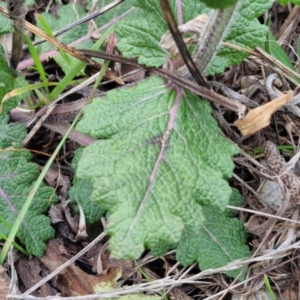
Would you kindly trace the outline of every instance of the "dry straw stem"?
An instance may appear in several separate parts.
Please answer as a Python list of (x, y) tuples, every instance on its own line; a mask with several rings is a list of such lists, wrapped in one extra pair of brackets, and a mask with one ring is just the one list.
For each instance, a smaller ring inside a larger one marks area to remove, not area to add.
[(258, 131), (263, 128), (269, 126), (270, 122), (271, 115), (278, 109), (286, 103), (292, 99), (293, 95), (294, 94), (290, 91), (282, 93), (283, 95), (276, 99), (249, 111), (247, 115), (242, 119), (235, 122), (235, 124), (244, 136), (256, 133)]
[[(42, 297), (36, 297), (28, 294), (28, 292), (21, 295), (7, 295), (7, 299), (11, 299), (50, 300), (56, 300), (60, 299), (67, 300), (104, 299), (108, 299), (114, 297), (119, 297), (122, 295), (127, 295), (142, 292), (160, 292), (164, 289), (173, 286), (181, 286), (184, 284), (193, 284), (198, 285), (209, 276), (213, 274), (220, 273), (247, 265), (251, 263), (268, 261), (272, 259), (277, 259), (286, 256), (287, 251), (298, 249), (300, 246), (300, 241), (281, 249), (272, 250), (264, 255), (243, 260), (239, 260), (232, 262), (221, 268), (205, 270), (195, 275), (183, 277), (177, 279), (173, 277), (168, 277), (149, 282), (124, 287), (99, 294), (94, 294), (75, 297), (60, 297), (56, 296)], [(246, 282), (250, 282), (256, 276), (260, 276), (263, 274), (257, 274), (252, 277), (242, 282), (236, 284), (227, 289), (205, 299), (216, 299), (215, 296), (220, 296), (235, 288), (243, 286)], [(77, 260), (78, 256), (76, 256)]]

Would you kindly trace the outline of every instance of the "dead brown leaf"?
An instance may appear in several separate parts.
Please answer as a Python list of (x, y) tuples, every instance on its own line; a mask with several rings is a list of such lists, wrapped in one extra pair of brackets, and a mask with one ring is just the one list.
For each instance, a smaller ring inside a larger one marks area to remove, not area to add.
[[(99, 275), (91, 275), (86, 273), (74, 264), (71, 264), (62, 272), (55, 277), (53, 284), (57, 289), (59, 289), (64, 297), (73, 296), (92, 294), (96, 291), (99, 286), (108, 285), (115, 286), (116, 279), (120, 277), (122, 271), (121, 267), (116, 266), (109, 269), (106, 273), (104, 272)], [(61, 240), (54, 239), (49, 241), (47, 245), (47, 249), (45, 255), (40, 259), (44, 264), (51, 272), (55, 270), (69, 259), (70, 255), (65, 248)]]
[(249, 111), (247, 115), (242, 119), (235, 122), (235, 124), (238, 128), (241, 131), (242, 135), (248, 135), (253, 134), (263, 128), (269, 126), (270, 122), (271, 115), (284, 104), (291, 100), (293, 95), (292, 92), (288, 91), (281, 96), (268, 103), (267, 103)]
[[(25, 288), (24, 292), (43, 279), (46, 275), (46, 269), (39, 260), (38, 258), (34, 257), (29, 259), (27, 258), (22, 258), (17, 262), (16, 269), (19, 277), (23, 283)], [(37, 291), (33, 292), (32, 296), (46, 297), (52, 295), (54, 295), (58, 292), (47, 282), (40, 287)]]

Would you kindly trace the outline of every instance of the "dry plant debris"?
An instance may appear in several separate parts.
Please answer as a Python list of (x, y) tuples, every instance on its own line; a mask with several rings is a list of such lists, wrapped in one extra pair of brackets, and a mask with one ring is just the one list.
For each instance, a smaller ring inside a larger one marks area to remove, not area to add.
[[(226, 109), (217, 106), (214, 113), (218, 116), (219, 124), (228, 137), (245, 151), (236, 160), (235, 176), (231, 184), (243, 191), (245, 212), (240, 208), (239, 218), (245, 221), (249, 234), (248, 241), (254, 256), (244, 261), (237, 260), (224, 267), (213, 270), (200, 271), (198, 266), (184, 267), (179, 265), (174, 254), (170, 253), (156, 259), (147, 252), (135, 265), (131, 260), (121, 261), (110, 259), (104, 241), (96, 243), (95, 247), (73, 262), (34, 291), (30, 297), (47, 297), (52, 295), (56, 297), (86, 295), (95, 293), (95, 285), (107, 283), (118, 290), (109, 294), (102, 294), (106, 297), (119, 297), (126, 293), (149, 293), (139, 299), (154, 299), (167, 292), (168, 299), (222, 299), (229, 293), (235, 294), (233, 299), (245, 299), (237, 295), (243, 292), (248, 300), (267, 296), (263, 279), (264, 273), (268, 276), (278, 299), (298, 299), (299, 291), (299, 239), (297, 233), (299, 229), (299, 195), (300, 183), (299, 176), (289, 169), (284, 158), (277, 149), (275, 145), (299, 145), (299, 135), (300, 121), (296, 110), (287, 114), (287, 107), (283, 107), (280, 111), (274, 112), (291, 98), (291, 92), (271, 102), (272, 97), (266, 83), (268, 77), (275, 72), (279, 73), (281, 85), (276, 86), (282, 91), (294, 91), (297, 73), (290, 73), (275, 60), (264, 57), (264, 52), (255, 53), (241, 64), (233, 67), (219, 75), (214, 76), (219, 85), (213, 85), (227, 96), (240, 101), (249, 108), (253, 108), (245, 118), (235, 123), (242, 132), (243, 136), (232, 125), (234, 118)], [(61, 202), (51, 209), (51, 217), (56, 230), (56, 237), (47, 243), (47, 250), (44, 256), (40, 258), (15, 257), (15, 263), (23, 299), (29, 299), (26, 292), (52, 272), (82, 250), (88, 243), (76, 238), (79, 224), (78, 218), (73, 217), (70, 203), (66, 201), (69, 180), (74, 174), (68, 165), (77, 145), (70, 141), (58, 159), (60, 166), (48, 176), (48, 184), (57, 188)], [(273, 16), (272, 31), (279, 40), (284, 40), (295, 49), (300, 29), (296, 20), (300, 19), (299, 9), (284, 8), (275, 4), (270, 12)], [(288, 199), (280, 207), (271, 205), (262, 199), (257, 188), (263, 179), (278, 181)], [(29, 147), (52, 153), (57, 143), (57, 136), (51, 143), (48, 131), (41, 129), (33, 138)], [(245, 282), (237, 282), (221, 273), (246, 265), (251, 265)], [(9, 279), (7, 271), (11, 267), (7, 264), (0, 268), (0, 298), (6, 298), (9, 286)], [(258, 155), (250, 156), (251, 151), (262, 146), (269, 171), (260, 163), (261, 148)], [(90, 236), (99, 235), (99, 227), (107, 226), (106, 219), (102, 217), (102, 224), (86, 228)], [(61, 77), (61, 70), (51, 63), (44, 64)], [(200, 29), (205, 25), (205, 16), (194, 20)], [(176, 55), (176, 50), (167, 37), (167, 47)], [(292, 60), (297, 60), (289, 47), (285, 48)], [(191, 22), (181, 26), (182, 31), (190, 30)], [(63, 173), (63, 179), (56, 181), (53, 175)], [(149, 143), (158, 144), (161, 137), (155, 137)], [(35, 155), (37, 161), (45, 161), (42, 155)], [(119, 288), (116, 282), (120, 277), (123, 287)], [(109, 72), (105, 75), (116, 80), (115, 75)], [(44, 4), (36, 0), (36, 5), (42, 9)], [(242, 86), (242, 82), (248, 80), (247, 87)], [(55, 13), (56, 5), (52, 5), (52, 13)], [(96, 211), (91, 207), (91, 216)], [(200, 35), (199, 30), (194, 35)], [(193, 36), (189, 41), (194, 42)]]
[(292, 170), (288, 170), (287, 165), (284, 159), (280, 154), (275, 144), (267, 140), (264, 144), (264, 154), (268, 165), (271, 171), (278, 175), (281, 180), (286, 187), (291, 197), (291, 201), (295, 203), (299, 203), (300, 195), (300, 177), (295, 174)]

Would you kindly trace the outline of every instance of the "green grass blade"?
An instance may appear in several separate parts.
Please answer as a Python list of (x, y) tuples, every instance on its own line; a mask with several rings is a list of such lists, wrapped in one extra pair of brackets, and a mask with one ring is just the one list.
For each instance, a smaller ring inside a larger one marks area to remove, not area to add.
[[(68, 86), (75, 76), (77, 76), (80, 71), (85, 65), (85, 63), (80, 61), (76, 64), (68, 74), (61, 80), (59, 85), (53, 90), (49, 96), (49, 100), (52, 101), (56, 99), (64, 89)], [(92, 47), (93, 50), (98, 50), (105, 40), (108, 35), (113, 31), (113, 27), (110, 27)]]
[(265, 274), (264, 277), (264, 283), (266, 287), (267, 292), (269, 295), (271, 300), (276, 300), (276, 297), (271, 287), (268, 277)]
[[(54, 37), (53, 33), (51, 29), (48, 24), (44, 18), (41, 14), (38, 14), (38, 18), (45, 31), (49, 36)], [(70, 67), (74, 66), (73, 65), (73, 63), (66, 53), (60, 49), (58, 49), (58, 50), (63, 58)]]
[[(47, 79), (45, 71), (41, 62), (40, 61), (39, 56), (29, 37), (25, 34), (24, 33), (24, 38), (34, 62), (39, 73), (42, 81), (43, 83), (47, 83)], [(46, 90), (48, 96), (49, 94), (49, 90), (47, 86), (46, 85)]]

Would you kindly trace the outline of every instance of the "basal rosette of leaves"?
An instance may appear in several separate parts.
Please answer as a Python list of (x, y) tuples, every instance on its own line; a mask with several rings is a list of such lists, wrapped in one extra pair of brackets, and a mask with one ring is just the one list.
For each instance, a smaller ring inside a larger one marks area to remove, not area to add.
[[(99, 139), (99, 141), (83, 150), (76, 173), (76, 180), (87, 180), (93, 186), (91, 196), (87, 201), (96, 201), (107, 214), (109, 224), (107, 231), (111, 237), (109, 246), (113, 257), (120, 258), (138, 258), (147, 247), (157, 256), (170, 249), (177, 249), (177, 258), (184, 266), (198, 260), (201, 270), (220, 267), (234, 260), (249, 257), (251, 253), (246, 245), (246, 234), (242, 222), (223, 212), (226, 205), (237, 192), (228, 186), (227, 179), (231, 177), (233, 168), (232, 157), (239, 150), (221, 136), (216, 122), (211, 116), (211, 110), (208, 103), (193, 95), (188, 91), (173, 90), (157, 77), (151, 77), (135, 86), (108, 93), (106, 98), (97, 98), (85, 109), (84, 116), (76, 129)], [(137, 8), (131, 18), (127, 18), (116, 25), (116, 32), (120, 39), (118, 46), (125, 57), (137, 57), (140, 63), (149, 66), (161, 66), (168, 54), (160, 48), (159, 42), (161, 37), (167, 30), (158, 2), (153, 0), (140, 1), (136, 0), (134, 4)], [(265, 41), (268, 28), (256, 19), (270, 8), (272, 1), (252, 0), (239, 0), (233, 18), (224, 30), (223, 41), (251, 49)], [(227, 67), (241, 62), (248, 54), (220, 46), (205, 70), (210, 74), (221, 73)], [(210, 10), (200, 1), (183, 1), (184, 23), (199, 14)], [(237, 269), (225, 273), (230, 276), (245, 275), (245, 270)], [(175, 1), (170, 1), (175, 12)]]

